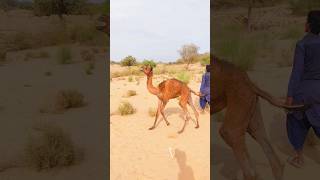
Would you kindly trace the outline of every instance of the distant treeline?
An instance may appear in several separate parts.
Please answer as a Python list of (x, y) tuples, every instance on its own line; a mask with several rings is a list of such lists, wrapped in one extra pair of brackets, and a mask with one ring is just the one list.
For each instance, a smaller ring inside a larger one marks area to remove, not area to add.
[(214, 0), (211, 4), (213, 8), (221, 8), (239, 6), (247, 7), (251, 2), (255, 8), (263, 7), (272, 6), (283, 4), (288, 4), (292, 10), (293, 15), (294, 14), (301, 15), (305, 15), (308, 11), (316, 9), (320, 9), (320, 0)]
[(16, 0), (0, 0), (0, 9), (5, 10), (3, 11), (8, 11), (16, 9), (21, 9), (32, 10), (36, 16), (44, 16), (54, 14), (60, 14), (56, 12), (60, 12), (64, 14), (82, 15), (81, 14), (109, 14), (109, 8), (110, 0), (101, 0), (102, 3), (97, 3), (101, 1), (79, 0), (37, 0), (26, 1)]

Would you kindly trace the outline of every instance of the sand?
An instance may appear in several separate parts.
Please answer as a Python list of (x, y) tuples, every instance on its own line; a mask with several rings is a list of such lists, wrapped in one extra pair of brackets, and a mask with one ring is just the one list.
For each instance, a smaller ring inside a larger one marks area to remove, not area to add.
[[(121, 80), (114, 78), (110, 83), (110, 112), (116, 113), (110, 117), (110, 138), (111, 180), (118, 180), (134, 179), (145, 180), (149, 179), (162, 180), (170, 180), (174, 179), (185, 180), (204, 180), (210, 178), (210, 126), (209, 113), (201, 114), (199, 120), (200, 126), (199, 130), (194, 128), (194, 123), (190, 121), (181, 135), (176, 132), (183, 126), (182, 111), (176, 99), (170, 100), (165, 109), (165, 113), (171, 126), (166, 126), (161, 117), (156, 129), (151, 131), (147, 129), (153, 124), (154, 118), (149, 116), (148, 112), (150, 107), (157, 108), (157, 97), (149, 93), (146, 88), (146, 77), (141, 77), (139, 86), (136, 81), (132, 82), (128, 82), (127, 78)], [(117, 107), (122, 101), (129, 101), (137, 110), (136, 114), (125, 116), (116, 115)], [(200, 86), (200, 82), (194, 80), (190, 82), (189, 87), (197, 91)], [(129, 98), (122, 97), (128, 90), (133, 90), (138, 94)], [(111, 72), (119, 70), (119, 66), (115, 65), (111, 67)], [(194, 69), (204, 69), (199, 65), (195, 65)], [(161, 82), (162, 78), (158, 78), (154, 85)], [(170, 147), (175, 155), (170, 156)], [(197, 96), (192, 95), (194, 102)], [(202, 74), (197, 74), (198, 79)], [(191, 107), (188, 111), (192, 112)], [(193, 113), (190, 115), (194, 118)]]

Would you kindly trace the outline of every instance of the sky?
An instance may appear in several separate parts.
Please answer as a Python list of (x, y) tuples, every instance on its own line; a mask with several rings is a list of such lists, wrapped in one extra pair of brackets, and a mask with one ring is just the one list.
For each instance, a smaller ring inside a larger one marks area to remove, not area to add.
[(209, 52), (210, 46), (210, 0), (111, 0), (110, 27), (111, 34), (110, 41), (111, 60), (118, 61), (129, 55), (136, 57), (140, 61), (146, 59), (151, 59), (164, 62), (175, 61), (180, 57), (178, 50), (185, 44), (193, 43), (199, 47), (199, 53)]

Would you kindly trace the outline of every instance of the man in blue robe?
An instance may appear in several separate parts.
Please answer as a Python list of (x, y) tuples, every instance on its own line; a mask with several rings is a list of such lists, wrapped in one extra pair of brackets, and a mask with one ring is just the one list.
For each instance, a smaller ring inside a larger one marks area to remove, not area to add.
[(308, 15), (306, 26), (306, 34), (302, 40), (298, 41), (296, 46), (292, 71), (288, 87), (287, 101), (285, 102), (289, 105), (302, 103), (310, 107), (304, 111), (298, 111), (287, 114), (287, 133), (289, 140), (295, 151), (295, 155), (289, 158), (288, 162), (294, 166), (299, 168), (303, 166), (304, 162), (303, 157), (303, 146), (307, 135), (310, 128), (312, 128), (317, 136), (320, 137), (320, 35), (319, 37), (320, 29), (320, 11), (311, 11)]
[(205, 109), (207, 102), (210, 106), (210, 65), (206, 65), (206, 70), (205, 74), (203, 74), (200, 88), (200, 92), (202, 96), (201, 95), (199, 102), (200, 100), (200, 106), (202, 109), (203, 110)]

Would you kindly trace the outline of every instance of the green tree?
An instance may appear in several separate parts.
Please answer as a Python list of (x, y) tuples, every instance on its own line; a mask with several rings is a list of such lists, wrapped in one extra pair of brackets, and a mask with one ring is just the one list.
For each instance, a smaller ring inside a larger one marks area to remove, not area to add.
[(35, 16), (43, 16), (58, 15), (62, 21), (63, 15), (74, 14), (84, 14), (88, 13), (88, 11), (87, 0), (33, 0), (34, 8), (33, 6)]
[(145, 60), (141, 63), (144, 65), (148, 65), (152, 67), (153, 68), (155, 68), (157, 64), (152, 60)]
[(132, 56), (128, 56), (126, 57), (122, 60), (121, 60), (120, 64), (123, 66), (133, 66), (137, 64), (136, 58), (135, 58)]

